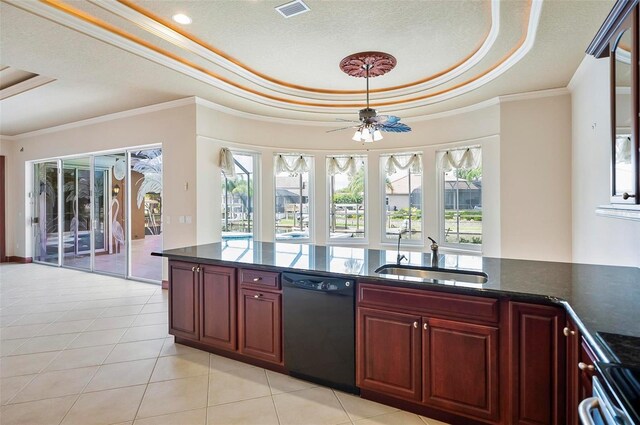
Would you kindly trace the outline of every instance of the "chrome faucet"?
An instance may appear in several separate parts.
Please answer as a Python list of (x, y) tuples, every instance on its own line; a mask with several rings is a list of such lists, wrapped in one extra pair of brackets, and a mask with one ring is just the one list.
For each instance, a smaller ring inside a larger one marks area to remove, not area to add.
[(439, 247), (437, 243), (433, 238), (429, 237), (427, 238), (432, 242), (430, 246), (432, 252), (431, 263), (431, 267), (433, 268), (437, 268), (439, 267), (439, 263), (438, 250)]
[(400, 255), (400, 247), (402, 234), (407, 230), (401, 230), (398, 234), (397, 249), (397, 260), (395, 264), (400, 265), (403, 259), (408, 260), (406, 256), (404, 254)]

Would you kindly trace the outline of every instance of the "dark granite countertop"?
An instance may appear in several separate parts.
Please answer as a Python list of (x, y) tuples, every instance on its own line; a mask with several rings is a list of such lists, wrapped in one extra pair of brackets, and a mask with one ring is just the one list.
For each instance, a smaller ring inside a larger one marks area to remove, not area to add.
[(640, 370), (640, 338), (638, 337), (615, 334), (604, 332), (598, 332), (597, 339), (600, 340), (609, 351), (613, 361), (623, 364), (626, 366)]
[[(488, 281), (483, 284), (472, 284), (449, 281), (427, 281), (409, 277), (386, 276), (382, 277), (374, 271), (382, 265), (396, 262), (396, 250), (376, 250), (360, 247), (326, 246), (277, 242), (273, 243), (242, 240), (230, 240), (224, 242), (166, 250), (158, 254), (172, 259), (213, 264), (250, 265), (255, 268), (278, 269), (282, 271), (304, 271), (322, 274), (335, 274), (384, 282), (388, 284), (484, 296), (504, 296), (525, 301), (561, 304), (565, 307), (603, 361), (616, 361), (615, 357), (621, 358), (638, 358), (637, 346), (626, 344), (616, 344), (617, 350), (624, 349), (625, 353), (615, 353), (615, 348), (605, 346), (611, 339), (596, 338), (598, 332), (640, 338), (640, 268), (493, 258), (475, 255), (441, 254), (439, 264), (441, 268), (481, 271), (488, 275)], [(403, 251), (412, 266), (431, 266), (431, 253)]]

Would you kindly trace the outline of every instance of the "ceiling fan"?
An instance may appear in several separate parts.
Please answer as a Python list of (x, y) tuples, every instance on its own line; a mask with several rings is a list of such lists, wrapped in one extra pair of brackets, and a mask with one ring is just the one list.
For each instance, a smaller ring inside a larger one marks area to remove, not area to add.
[(375, 109), (370, 108), (369, 89), (369, 78), (380, 76), (385, 74), (392, 70), (396, 64), (396, 60), (392, 55), (381, 52), (363, 52), (346, 56), (340, 63), (341, 70), (351, 76), (358, 77), (366, 79), (366, 108), (359, 110), (359, 121), (338, 119), (341, 121), (358, 124), (346, 127), (327, 131), (331, 132), (344, 130), (355, 127), (356, 131), (352, 139), (355, 141), (369, 143), (383, 139), (382, 132), (390, 132), (401, 133), (411, 131), (411, 128), (405, 124), (400, 122), (400, 118), (393, 115), (378, 115)]

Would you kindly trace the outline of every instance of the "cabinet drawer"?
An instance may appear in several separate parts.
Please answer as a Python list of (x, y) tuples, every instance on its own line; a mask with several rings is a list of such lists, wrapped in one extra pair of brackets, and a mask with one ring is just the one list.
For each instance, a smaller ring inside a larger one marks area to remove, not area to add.
[(497, 323), (499, 318), (498, 299), (478, 297), (404, 288), (392, 287), (374, 284), (359, 283), (358, 298), (359, 305), (377, 307), (388, 309), (423, 313), (431, 317), (445, 317), (462, 319), (466, 321), (475, 321)]
[(240, 289), (239, 316), (239, 349), (241, 354), (274, 363), (282, 364), (282, 295), (275, 293), (256, 291), (249, 289)]
[(248, 269), (239, 269), (239, 281), (242, 286), (246, 286), (258, 288), (270, 288), (280, 290), (280, 284), (279, 273), (269, 272), (260, 270)]

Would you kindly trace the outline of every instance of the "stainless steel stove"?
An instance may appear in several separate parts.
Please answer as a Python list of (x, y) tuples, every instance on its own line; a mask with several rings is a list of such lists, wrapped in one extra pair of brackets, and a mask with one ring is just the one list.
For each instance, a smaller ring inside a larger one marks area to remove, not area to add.
[(597, 362), (596, 366), (602, 376), (593, 378), (593, 396), (582, 401), (579, 407), (579, 415), (583, 425), (640, 425), (640, 370), (627, 367), (621, 364), (613, 363), (603, 363)]

